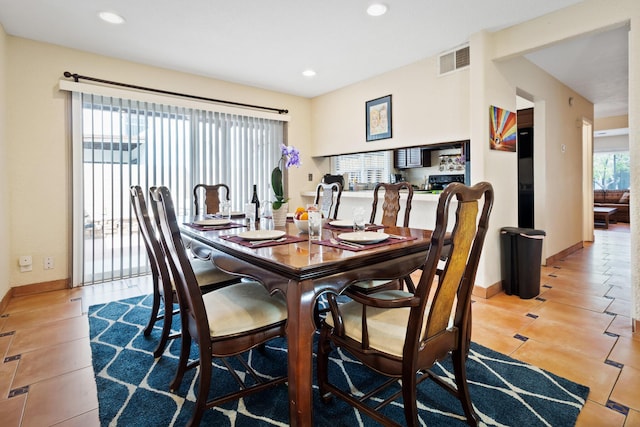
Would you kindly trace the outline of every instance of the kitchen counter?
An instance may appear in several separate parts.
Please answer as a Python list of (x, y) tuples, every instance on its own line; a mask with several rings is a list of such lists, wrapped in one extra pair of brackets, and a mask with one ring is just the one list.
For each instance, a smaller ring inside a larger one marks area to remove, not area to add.
[[(432, 229), (435, 227), (435, 222), (437, 205), (440, 195), (426, 192), (425, 190), (414, 191), (409, 226), (417, 228)], [(366, 212), (370, 212), (373, 198), (373, 190), (364, 190), (360, 191), (343, 191), (341, 198), (338, 215), (339, 219), (350, 219), (354, 208), (359, 207), (364, 208)], [(311, 203), (315, 197), (315, 191), (302, 192), (301, 196), (304, 202)], [(400, 208), (399, 218), (404, 217), (404, 208)], [(450, 220), (455, 214), (455, 208), (450, 210)], [(381, 211), (381, 203), (383, 202), (379, 200), (378, 211)], [(401, 195), (401, 206), (405, 203)], [(381, 219), (375, 218), (377, 222)]]

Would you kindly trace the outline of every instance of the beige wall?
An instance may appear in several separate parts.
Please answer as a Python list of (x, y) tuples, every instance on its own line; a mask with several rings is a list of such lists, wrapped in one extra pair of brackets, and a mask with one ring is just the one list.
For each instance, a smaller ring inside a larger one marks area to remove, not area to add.
[[(305, 167), (291, 170), (290, 193), (293, 196), (314, 186), (305, 179), (310, 171), (319, 176), (319, 171), (310, 157), (310, 100), (191, 75), (155, 68), (14, 37), (7, 37), (7, 81), (11, 82), (7, 89), (6, 102), (12, 107), (8, 110), (6, 140), (8, 157), (18, 160), (8, 164), (8, 174), (11, 178), (10, 213), (10, 253), (1, 259), (10, 261), (10, 285), (15, 286), (70, 278), (70, 220), (71, 216), (70, 171), (69, 100), (67, 93), (58, 91), (57, 86), (65, 71), (138, 85), (220, 99), (289, 109), (291, 120), (289, 126), (289, 142), (301, 150)], [(20, 273), (17, 264), (17, 256), (30, 253), (33, 257), (33, 272)], [(44, 256), (54, 256), (56, 266), (52, 271), (42, 269)], [(295, 196), (291, 203), (299, 203)]]
[[(535, 204), (535, 226), (545, 230), (548, 235), (544, 247), (545, 255), (550, 256), (555, 254), (582, 241), (582, 222), (583, 216), (581, 187), (583, 178), (582, 163), (583, 154), (582, 145), (582, 119), (593, 122), (593, 104), (562, 84), (522, 57), (498, 65), (501, 72), (515, 88), (519, 88), (534, 96), (534, 156), (535, 168), (534, 172), (536, 197)], [(544, 108), (544, 115), (538, 115), (537, 106)], [(574, 99), (572, 105), (567, 102), (570, 97)], [(591, 220), (591, 211), (585, 220)]]
[[(313, 99), (312, 103), (313, 115), (311, 136), (314, 156), (322, 156), (367, 151), (373, 151), (443, 142), (455, 141), (468, 138), (469, 132), (469, 108), (468, 104), (469, 84), (469, 71), (464, 70), (440, 77), (437, 76), (438, 64), (437, 57), (432, 57)], [(366, 142), (365, 125), (365, 102), (377, 98), (392, 94), (392, 138), (378, 141)]]
[(8, 154), (6, 132), (6, 83), (7, 79), (6, 72), (8, 60), (7, 57), (7, 36), (0, 24), (0, 300), (6, 295), (10, 287), (10, 281), (9, 264), (10, 260), (9, 219), (9, 190), (10, 174), (8, 168)]
[(594, 119), (594, 131), (606, 130), (611, 129), (616, 129), (627, 128), (629, 125), (629, 119), (627, 114), (622, 116), (617, 116), (600, 118)]

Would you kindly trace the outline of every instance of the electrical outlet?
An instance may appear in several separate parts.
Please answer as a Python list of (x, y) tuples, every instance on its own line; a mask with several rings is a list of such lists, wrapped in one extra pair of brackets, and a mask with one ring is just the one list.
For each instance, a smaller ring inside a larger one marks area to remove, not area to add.
[(310, 173), (308, 175), (308, 181), (311, 181), (309, 182), (313, 181), (313, 175), (314, 174)]
[(55, 268), (54, 267), (54, 258), (50, 256), (44, 258), (44, 269), (46, 270)]
[(24, 255), (26, 256), (21, 256), (19, 257), (19, 261), (20, 271), (23, 272), (27, 272), (32, 271), (32, 257), (29, 255)]

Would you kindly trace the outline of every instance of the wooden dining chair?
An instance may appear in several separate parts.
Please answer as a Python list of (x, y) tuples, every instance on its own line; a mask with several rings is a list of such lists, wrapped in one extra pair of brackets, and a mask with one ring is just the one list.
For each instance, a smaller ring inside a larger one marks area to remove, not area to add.
[(329, 219), (338, 219), (338, 212), (342, 191), (342, 187), (339, 183), (335, 182), (330, 184), (322, 183), (318, 184), (315, 197), (314, 204), (318, 205), (320, 210), (322, 213), (324, 218)]
[[(479, 419), (473, 408), (468, 388), (466, 372), (466, 359), (470, 344), (471, 328), (471, 294), (493, 204), (493, 189), (489, 183), (480, 183), (472, 187), (457, 183), (448, 186), (439, 198), (435, 228), (419, 282), (414, 293), (397, 290), (386, 290), (367, 295), (361, 294), (353, 296), (354, 300), (338, 305), (334, 294), (329, 295), (330, 313), (323, 322), (318, 346), (317, 373), (320, 395), (326, 404), (334, 394), (385, 426), (398, 425), (387, 417), (379, 410), (402, 394), (406, 426), (418, 426), (417, 399), (417, 385), (429, 378), (460, 400), (468, 425), (477, 425)], [(366, 382), (365, 388), (370, 386), (374, 393), (369, 393), (358, 384), (353, 384), (352, 389), (359, 388), (359, 398), (329, 381), (329, 356), (334, 348), (347, 352), (372, 370), (391, 378), (380, 387)], [(454, 199), (457, 199), (455, 222), (451, 235), (451, 249), (440, 280), (434, 280), (446, 236), (450, 208)], [(454, 375), (451, 380), (439, 377), (430, 370), (434, 364), (448, 356), (452, 358)], [(383, 392), (386, 398), (378, 399), (379, 391), (394, 384), (402, 389), (386, 401), (389, 391)], [(430, 399), (438, 398), (432, 392)]]
[[(384, 190), (383, 201), (381, 207), (381, 219), (380, 223), (385, 226), (398, 226), (409, 227), (409, 222), (413, 193), (413, 188), (411, 184), (407, 182), (400, 182), (398, 183), (378, 183), (375, 187), (373, 193), (373, 199), (370, 223), (374, 225), (378, 212), (378, 207), (380, 196), (380, 192)], [(401, 207), (401, 190), (407, 190), (407, 196), (404, 203), (404, 215), (402, 224), (398, 224), (398, 217)]]
[[(221, 183), (213, 185), (205, 184), (199, 184), (195, 185), (193, 190), (195, 210), (195, 215), (214, 214), (218, 213), (220, 210), (220, 200), (230, 200), (230, 188), (225, 184)], [(201, 212), (201, 206), (206, 208), (206, 212)]]
[[(177, 312), (174, 308), (175, 287), (167, 265), (167, 261), (158, 238), (157, 229), (151, 220), (143, 192), (140, 186), (133, 185), (130, 189), (130, 198), (144, 243), (150, 266), (153, 283), (153, 298), (151, 314), (147, 325), (144, 330), (144, 335), (148, 337), (158, 321), (163, 321), (160, 339), (153, 353), (155, 357), (160, 357), (164, 351), (167, 342), (180, 336), (180, 334), (170, 334), (173, 317)], [(216, 268), (211, 261), (206, 261), (195, 258), (189, 258), (199, 286), (207, 290), (237, 282), (239, 279)]]
[[(195, 210), (195, 215), (217, 214), (220, 210), (220, 200), (230, 200), (230, 188), (225, 184), (221, 183), (212, 185), (206, 184), (199, 184), (195, 185), (193, 191)], [(214, 252), (209, 248), (193, 240), (187, 240), (188, 247), (196, 257), (205, 260), (211, 260)], [(201, 210), (204, 206), (204, 211)]]
[[(374, 224), (378, 214), (378, 208), (381, 190), (385, 192), (382, 197), (380, 224), (386, 226), (398, 226), (408, 227), (410, 218), (411, 207), (413, 195), (413, 189), (410, 183), (406, 182), (401, 182), (397, 183), (378, 183), (375, 187), (373, 193), (372, 209), (369, 223)], [(403, 281), (411, 291), (414, 286), (409, 276), (400, 281), (376, 280), (368, 280), (355, 283), (351, 286), (352, 291), (367, 293), (379, 290), (383, 287), (399, 288)], [(402, 223), (398, 225), (399, 214), (401, 207), (401, 190), (407, 190), (406, 197), (404, 204), (404, 214)]]
[[(403, 220), (401, 226), (408, 227), (413, 195), (413, 189), (410, 183), (406, 182), (400, 182), (395, 184), (383, 183), (379, 183), (374, 187), (373, 196), (372, 209), (369, 222), (373, 225), (377, 216), (380, 194), (384, 190), (383, 200), (381, 207), (381, 224), (385, 226), (396, 226), (401, 206), (401, 190), (407, 190), (407, 195), (404, 205), (405, 210)], [(346, 292), (347, 296), (352, 292), (369, 293), (383, 289), (400, 289), (404, 283), (409, 290), (414, 290), (414, 285), (410, 275), (400, 280), (365, 280), (353, 283)], [(325, 303), (324, 296), (320, 296), (314, 310), (314, 320), (316, 325), (320, 325), (322, 316), (326, 315), (329, 311)], [(321, 308), (322, 304), (326, 308)]]
[[(170, 261), (171, 269), (175, 280), (181, 314), (182, 336), (180, 357), (176, 374), (170, 385), (172, 392), (178, 388), (187, 370), (199, 366), (195, 408), (188, 425), (198, 425), (205, 410), (287, 381), (287, 376), (260, 377), (240, 355), (274, 338), (285, 336), (287, 313), (285, 298), (279, 293), (273, 297), (259, 282), (245, 281), (212, 291), (203, 295), (200, 290), (179, 230), (170, 193), (166, 187), (159, 187), (154, 194), (154, 200), (158, 208), (162, 243)], [(214, 358), (225, 365), (229, 373), (239, 383), (239, 390), (226, 394), (209, 397), (212, 380), (212, 363)], [(232, 368), (226, 358), (237, 356), (246, 373), (244, 382), (236, 367)], [(192, 340), (198, 345), (198, 356), (195, 362), (189, 363), (190, 349)]]

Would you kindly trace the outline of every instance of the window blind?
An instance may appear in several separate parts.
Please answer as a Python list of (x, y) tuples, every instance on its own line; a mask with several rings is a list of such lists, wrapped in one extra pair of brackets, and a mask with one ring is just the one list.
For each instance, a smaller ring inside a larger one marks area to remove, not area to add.
[(390, 175), (391, 165), (391, 151), (380, 151), (382, 152), (361, 153), (336, 156), (332, 157), (332, 173), (340, 175), (347, 174), (347, 179), (344, 186), (354, 182), (372, 184), (380, 182), (387, 182)]
[(194, 208), (192, 189), (198, 183), (214, 184), (223, 182), (229, 186), (233, 210), (243, 210), (244, 203), (250, 200), (253, 184), (257, 184), (260, 200), (270, 198), (269, 177), (280, 156), (280, 146), (285, 140), (286, 125), (284, 121), (150, 102), (76, 92), (72, 98), (72, 115), (74, 122), (73, 152), (74, 176), (74, 254), (73, 285), (89, 284), (125, 278), (148, 273), (148, 261), (129, 200), (130, 185), (140, 185), (146, 192), (150, 186), (167, 186), (171, 191), (177, 215), (192, 215)]

